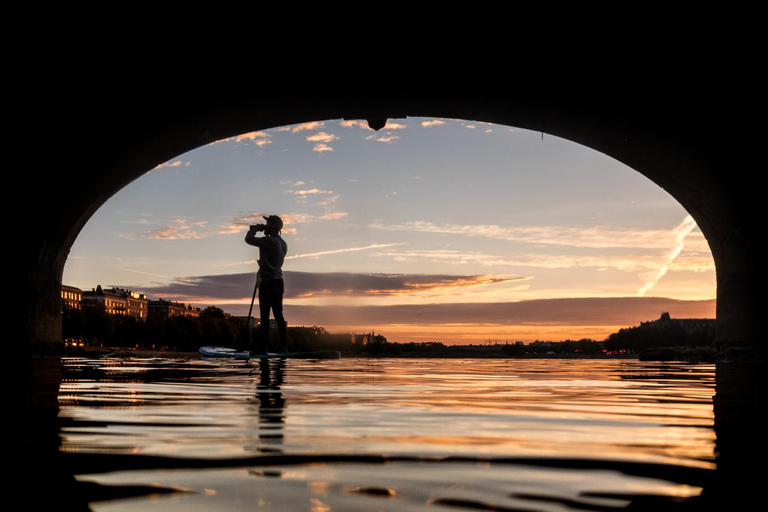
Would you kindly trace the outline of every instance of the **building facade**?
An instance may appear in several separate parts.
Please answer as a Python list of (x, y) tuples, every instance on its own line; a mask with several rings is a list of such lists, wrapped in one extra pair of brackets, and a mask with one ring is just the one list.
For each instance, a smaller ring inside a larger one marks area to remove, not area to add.
[(83, 291), (80, 289), (72, 286), (62, 285), (61, 291), (62, 307), (67, 307), (73, 309), (81, 309), (82, 304), (82, 299)]
[(146, 319), (148, 316), (148, 305), (149, 301), (147, 295), (125, 290), (123, 290), (123, 294), (127, 301), (128, 315), (141, 319)]
[(118, 288), (104, 289), (100, 285), (88, 292), (82, 292), (81, 299), (81, 304), (85, 307), (100, 305), (110, 314), (118, 316), (131, 316), (140, 319), (146, 319), (148, 315), (148, 300), (147, 295)]
[(652, 327), (662, 327), (668, 325), (672, 325), (676, 324), (681, 326), (687, 332), (692, 332), (714, 327), (716, 324), (716, 319), (700, 318), (692, 318), (682, 319), (672, 318), (668, 312), (663, 312), (659, 319), (653, 321), (641, 323), (641, 327), (645, 325)]
[(150, 316), (165, 317), (175, 316), (200, 317), (201, 308), (185, 304), (162, 299), (154, 300), (149, 300), (147, 295), (129, 290), (118, 288), (103, 288), (99, 285), (88, 292), (72, 286), (62, 285), (61, 290), (61, 295), (63, 306), (78, 309), (89, 307), (102, 306), (107, 313), (118, 316), (130, 316), (138, 319), (145, 320)]
[(120, 294), (109, 290), (105, 290), (99, 285), (90, 291), (83, 292), (82, 299), (82, 303), (83, 307), (95, 307), (99, 306), (103, 307), (106, 312), (112, 315), (119, 316), (126, 316), (128, 309), (128, 301)]
[(372, 331), (371, 333), (357, 334), (352, 334), (351, 339), (352, 343), (359, 346), (364, 346), (375, 343), (386, 343), (387, 339), (381, 335), (377, 335)]
[(200, 316), (201, 309), (193, 306), (162, 299), (158, 299), (156, 300), (150, 300), (148, 304), (149, 312), (149, 316), (156, 317), (166, 317), (177, 316), (196, 317)]

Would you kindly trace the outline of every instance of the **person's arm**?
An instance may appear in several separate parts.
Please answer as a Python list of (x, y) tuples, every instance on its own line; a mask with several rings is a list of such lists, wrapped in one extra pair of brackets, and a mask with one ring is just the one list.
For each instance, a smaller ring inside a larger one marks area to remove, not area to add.
[(265, 225), (261, 224), (256, 225), (251, 225), (250, 228), (245, 237), (245, 242), (251, 245), (258, 246), (260, 245), (260, 241), (261, 237), (256, 237), (256, 233), (260, 231), (264, 231)]

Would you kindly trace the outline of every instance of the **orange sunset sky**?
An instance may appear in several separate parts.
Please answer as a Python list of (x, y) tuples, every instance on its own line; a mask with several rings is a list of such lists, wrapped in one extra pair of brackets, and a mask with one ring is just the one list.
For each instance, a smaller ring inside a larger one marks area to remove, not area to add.
[(283, 216), (289, 252), (285, 263), (286, 315), (289, 325), (320, 325), (332, 332), (378, 332), (391, 341), (441, 341), (447, 344), (592, 338), (600, 340), (616, 330), (658, 318), (663, 311), (680, 318), (715, 316), (715, 274), (711, 251), (693, 219), (669, 194), (635, 171), (602, 154), (557, 137), (509, 127), (460, 120), (411, 118), (394, 120), (376, 133), (363, 122), (332, 120), (244, 134), (184, 153), (146, 174), (109, 200), (90, 220), (75, 243), (65, 268), (63, 283), (88, 290), (97, 286), (124, 288), (201, 307), (215, 305), (234, 315), (246, 315), (255, 283), (257, 250), (242, 241), (249, 226), (268, 213)]

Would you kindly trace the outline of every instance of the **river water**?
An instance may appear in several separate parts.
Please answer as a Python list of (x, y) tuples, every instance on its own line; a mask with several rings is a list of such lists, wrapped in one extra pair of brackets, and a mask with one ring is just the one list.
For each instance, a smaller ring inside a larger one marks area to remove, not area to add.
[(641, 362), (636, 360), (546, 359), (387, 359), (293, 360), (258, 362), (194, 359), (66, 359), (59, 394), (61, 452), (78, 460), (76, 480), (106, 490), (133, 489), (135, 495), (113, 499), (93, 498), (92, 511), (214, 511), (263, 510), (322, 511), (503, 510), (508, 511), (621, 510), (628, 506), (652, 506), (657, 510), (696, 499), (716, 468), (713, 405), (715, 365)]

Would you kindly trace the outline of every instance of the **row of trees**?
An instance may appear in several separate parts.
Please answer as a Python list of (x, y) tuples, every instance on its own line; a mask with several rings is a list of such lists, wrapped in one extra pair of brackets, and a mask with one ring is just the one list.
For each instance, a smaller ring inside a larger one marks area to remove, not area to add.
[[(118, 317), (107, 313), (103, 308), (64, 309), (62, 328), (64, 338), (84, 339), (88, 344), (104, 346), (197, 351), (203, 345), (234, 346), (239, 333), (245, 328), (245, 319), (227, 316), (221, 309), (212, 306), (203, 310), (198, 318), (180, 316), (139, 320), (132, 317)], [(706, 328), (690, 333), (680, 323), (671, 322), (664, 324), (648, 324), (619, 330), (601, 342), (589, 339), (554, 342), (536, 342), (526, 345), (513, 344), (501, 346), (500, 351), (507, 356), (554, 353), (561, 354), (597, 354), (603, 352), (628, 352), (639, 353), (648, 348), (679, 346), (711, 346), (714, 342), (714, 328)], [(350, 334), (330, 334), (320, 327), (288, 327), (288, 348), (294, 351), (335, 349), (343, 353), (376, 355), (409, 353), (438, 354), (457, 350), (440, 343), (391, 343), (384, 341), (361, 346), (354, 343)], [(257, 328), (250, 333), (254, 340), (259, 334)], [(273, 328), (272, 336), (277, 334)]]
[(699, 329), (690, 331), (686, 329), (679, 322), (668, 322), (670, 323), (656, 324), (648, 323), (640, 326), (622, 329), (608, 336), (603, 344), (605, 349), (609, 351), (628, 351), (639, 353), (646, 349), (668, 347), (703, 347), (712, 346), (715, 341), (715, 327), (703, 327)]
[(715, 341), (715, 330), (713, 326), (700, 328), (696, 330), (688, 330), (680, 323), (674, 322), (660, 324), (652, 323), (643, 324), (639, 326), (621, 329), (617, 332), (610, 335), (603, 341), (597, 341), (589, 339), (569, 340), (558, 342), (536, 342), (526, 345), (513, 345), (503, 346), (502, 350), (508, 355), (541, 354), (552, 352), (559, 354), (633, 353), (638, 354), (647, 349), (670, 347), (705, 347), (712, 346)]
[(508, 345), (503, 345), (501, 349), (505, 355), (514, 356), (520, 356), (528, 354), (543, 355), (552, 352), (559, 354), (578, 354), (591, 355), (603, 353), (603, 343), (587, 338), (578, 340), (568, 340), (557, 342), (546, 342), (538, 341), (525, 345), (514, 344)]
[(84, 339), (87, 344), (119, 347), (170, 348), (181, 350), (196, 350), (204, 344), (231, 346), (245, 324), (244, 320), (228, 317), (219, 308), (211, 307), (204, 309), (198, 318), (181, 316), (161, 317), (152, 317), (142, 320), (128, 316), (122, 317), (109, 314), (103, 307), (97, 306), (80, 309), (65, 308), (62, 317), (62, 334), (65, 339)]
[[(187, 351), (196, 351), (202, 346), (209, 345), (233, 347), (240, 333), (246, 326), (245, 319), (228, 316), (219, 308), (211, 306), (201, 311), (200, 317), (173, 316), (169, 317), (152, 317), (142, 320), (131, 317), (122, 317), (109, 314), (103, 307), (96, 306), (81, 309), (65, 308), (62, 318), (62, 334), (65, 339), (82, 339), (89, 345), (112, 347), (122, 347)], [(288, 348), (293, 351), (334, 349), (346, 353), (357, 353), (360, 349), (353, 343), (350, 334), (332, 334), (319, 327), (288, 327)], [(251, 329), (251, 338), (257, 340), (259, 329)], [(274, 328), (271, 336), (276, 337), (277, 333)], [(273, 337), (271, 347), (277, 346)]]

